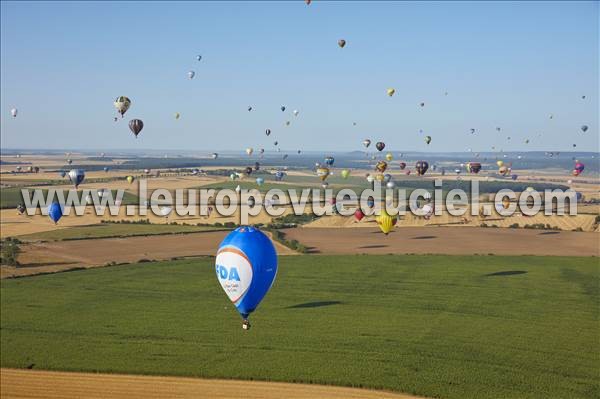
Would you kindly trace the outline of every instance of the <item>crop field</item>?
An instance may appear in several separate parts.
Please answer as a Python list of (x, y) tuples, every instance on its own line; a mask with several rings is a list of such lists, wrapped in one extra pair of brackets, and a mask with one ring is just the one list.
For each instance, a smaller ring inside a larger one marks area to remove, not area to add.
[(281, 256), (277, 280), (258, 311), (252, 317), (253, 328), (248, 332), (241, 330), (241, 319), (217, 283), (211, 258), (127, 265), (1, 281), (1, 367), (100, 372), (167, 375), (314, 383), (384, 389), (434, 397), (457, 398), (530, 398), (551, 397), (592, 398), (600, 396), (598, 374), (600, 370), (598, 335), (600, 288), (600, 267), (596, 258), (579, 257), (378, 255)]

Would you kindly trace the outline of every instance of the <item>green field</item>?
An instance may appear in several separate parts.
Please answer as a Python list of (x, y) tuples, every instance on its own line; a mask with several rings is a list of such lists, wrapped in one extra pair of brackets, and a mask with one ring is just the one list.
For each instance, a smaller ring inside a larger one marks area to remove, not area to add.
[(248, 332), (241, 330), (241, 320), (217, 282), (211, 258), (112, 267), (1, 281), (1, 367), (198, 376), (303, 382), (380, 388), (444, 398), (596, 398), (600, 395), (599, 294), (600, 267), (596, 258), (461, 256), (281, 256), (277, 280), (260, 308), (251, 318), (254, 327)]
[(123, 224), (109, 223), (72, 227), (65, 229), (59, 229), (19, 236), (19, 239), (23, 241), (51, 241), (96, 238), (138, 236), (169, 234), (186, 233), (214, 230), (222, 230), (223, 228), (208, 226), (182, 225), (166, 224), (143, 224), (125, 223)]

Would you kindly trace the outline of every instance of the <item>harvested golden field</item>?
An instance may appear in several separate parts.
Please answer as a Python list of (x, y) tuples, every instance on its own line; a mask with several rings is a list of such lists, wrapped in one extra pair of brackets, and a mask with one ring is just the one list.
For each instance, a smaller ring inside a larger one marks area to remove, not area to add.
[(99, 399), (111, 398), (116, 399), (128, 399), (141, 398), (145, 399), (177, 397), (181, 399), (188, 398), (230, 399), (236, 398), (259, 399), (317, 399), (321, 398), (338, 399), (418, 399), (418, 397), (404, 394), (343, 387), (272, 382), (221, 380), (175, 377), (80, 373), (30, 370), (1, 369), (2, 384), (1, 397), (7, 399), (19, 398), (42, 399), (76, 398)]
[[(220, 243), (229, 231), (207, 231), (198, 233), (112, 238), (28, 243), (21, 246), (22, 253), (18, 257), (21, 267), (2, 266), (1, 274), (2, 278), (57, 272), (81, 267), (86, 268), (106, 265), (112, 263), (133, 263), (142, 260), (166, 260), (177, 257), (190, 257), (214, 255)], [(279, 255), (296, 255), (294, 251), (278, 243), (273, 242)]]
[(373, 221), (367, 221), (364, 228), (357, 229), (323, 228), (299, 228), (285, 230), (287, 240), (295, 239), (308, 247), (311, 252), (323, 254), (435, 254), (470, 255), (476, 254), (513, 255), (588, 256), (600, 256), (600, 241), (597, 233), (535, 230), (531, 229), (509, 229), (466, 227), (419, 227), (407, 228), (397, 227), (388, 236), (383, 235)]

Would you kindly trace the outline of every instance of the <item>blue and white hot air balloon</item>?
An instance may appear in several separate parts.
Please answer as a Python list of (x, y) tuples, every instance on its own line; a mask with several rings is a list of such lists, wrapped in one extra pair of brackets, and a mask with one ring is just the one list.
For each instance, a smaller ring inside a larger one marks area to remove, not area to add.
[(241, 226), (227, 235), (220, 245), (216, 257), (215, 265), (217, 277), (223, 289), (235, 306), (243, 319), (243, 329), (250, 329), (248, 317), (257, 307), (271, 287), (275, 279), (277, 271), (277, 254), (273, 244), (268, 236), (256, 228), (247, 226)]
[(57, 202), (53, 202), (48, 208), (48, 215), (51, 220), (56, 224), (62, 216), (63, 214), (62, 206), (58, 203)]
[(80, 183), (84, 180), (85, 176), (85, 172), (81, 169), (73, 169), (69, 171), (68, 176), (70, 180), (74, 185), (76, 189), (77, 189)]

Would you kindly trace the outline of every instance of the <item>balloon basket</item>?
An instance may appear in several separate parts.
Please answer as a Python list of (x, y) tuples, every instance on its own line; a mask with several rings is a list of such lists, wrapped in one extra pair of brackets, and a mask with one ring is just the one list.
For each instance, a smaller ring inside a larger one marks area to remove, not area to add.
[(242, 325), (242, 329), (247, 330), (249, 330), (251, 326), (248, 320), (246, 319), (244, 319)]

